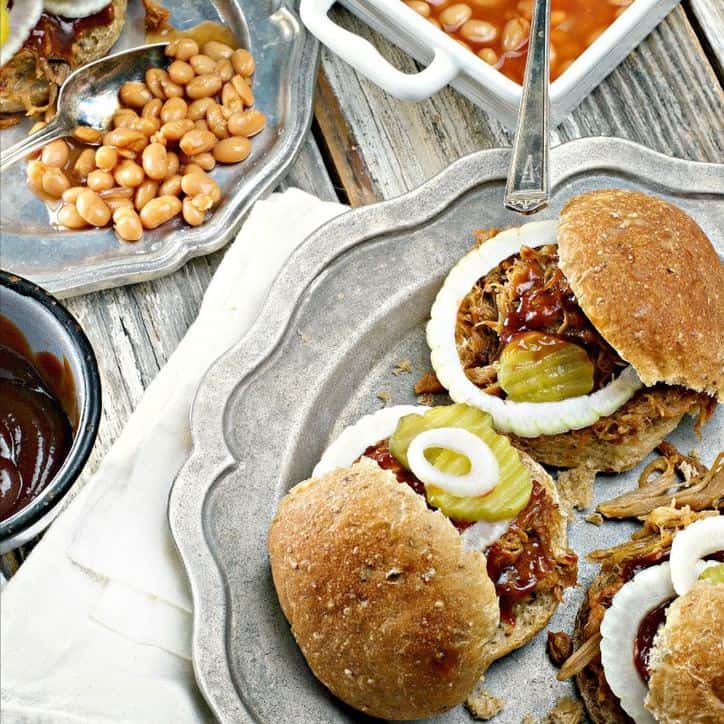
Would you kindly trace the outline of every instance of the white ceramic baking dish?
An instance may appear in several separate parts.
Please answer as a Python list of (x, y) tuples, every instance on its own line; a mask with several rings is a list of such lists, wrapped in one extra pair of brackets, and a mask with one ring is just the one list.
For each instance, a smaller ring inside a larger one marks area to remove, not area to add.
[[(450, 38), (399, 0), (340, 0), (343, 5), (381, 34), (427, 67), (415, 74), (403, 73), (387, 62), (372, 44), (334, 23), (327, 15), (335, 0), (300, 0), (300, 14), (303, 22), (318, 39), (362, 74), (391, 94), (403, 100), (415, 101), (426, 99), (449, 83), (472, 101), (510, 127), (515, 125), (522, 88)], [(680, 0), (636, 0), (551, 86), (550, 93), (552, 122), (556, 125), (629, 54)]]

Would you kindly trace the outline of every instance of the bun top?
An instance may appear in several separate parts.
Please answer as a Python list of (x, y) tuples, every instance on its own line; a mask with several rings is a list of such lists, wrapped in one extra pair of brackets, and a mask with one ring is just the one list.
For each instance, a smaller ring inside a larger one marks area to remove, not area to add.
[(273, 578), (282, 608), (311, 670), (337, 697), (354, 707), (373, 716), (392, 719), (417, 719), (444, 711), (461, 702), (477, 682), (485, 666), (484, 644), (494, 635), (499, 619), (497, 598), (482, 554), (464, 549), (459, 533), (441, 513), (429, 510), (423, 498), (368, 459), (296, 486), (281, 502), (269, 534), (269, 549)]
[(658, 382), (683, 386), (724, 399), (724, 270), (714, 247), (697, 223), (680, 209), (656, 197), (633, 191), (612, 189), (589, 192), (571, 199), (561, 213), (558, 231), (559, 264), (587, 317), (618, 353), (634, 367), (643, 383), (649, 387)]
[(657, 635), (649, 659), (650, 670), (649, 691), (645, 704), (657, 721), (663, 724), (673, 724), (690, 720), (693, 712), (697, 713), (696, 720), (702, 722), (724, 721), (724, 680), (722, 672), (722, 614), (724, 610), (724, 585), (701, 580), (686, 594), (676, 599), (667, 610), (666, 622)]

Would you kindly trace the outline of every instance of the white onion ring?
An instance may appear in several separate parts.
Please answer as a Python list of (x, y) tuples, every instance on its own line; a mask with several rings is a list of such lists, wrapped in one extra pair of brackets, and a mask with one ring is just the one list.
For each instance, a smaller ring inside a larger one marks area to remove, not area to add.
[(496, 521), (489, 521), (481, 520), (474, 523), (462, 531), (461, 537), (464, 547), (473, 550), (483, 552), (503, 535), (509, 528), (513, 518)]
[[(477, 436), (463, 428), (446, 427), (430, 429), (417, 435), (410, 443), (407, 453), (408, 461), (410, 468), (417, 478), (427, 486), (433, 485), (452, 495), (463, 497), (475, 497), (483, 495), (493, 489), (499, 483), (500, 475), (498, 462), (489, 447)], [(463, 475), (456, 475), (444, 472), (433, 465), (426, 459), (424, 453), (428, 448), (443, 448), (465, 456), (469, 459), (471, 468), (468, 473)]]
[(685, 595), (695, 584), (702, 568), (696, 565), (706, 556), (724, 549), (724, 516), (714, 516), (696, 521), (677, 533), (673, 540), (670, 557), (671, 577), (674, 589), (679, 596)]

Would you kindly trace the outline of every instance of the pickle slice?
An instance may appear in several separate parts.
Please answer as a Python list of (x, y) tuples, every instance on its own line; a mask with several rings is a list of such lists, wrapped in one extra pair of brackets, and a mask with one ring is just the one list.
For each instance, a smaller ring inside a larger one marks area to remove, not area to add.
[[(495, 521), (513, 517), (526, 506), (530, 498), (532, 484), (528, 470), (521, 461), (519, 453), (511, 444), (508, 438), (495, 432), (492, 426), (492, 419), (488, 414), (463, 403), (448, 406), (432, 408), (423, 415), (409, 415), (401, 419), (389, 442), (392, 455), (409, 470), (406, 453), (412, 439), (426, 430), (444, 427), (463, 428), (476, 435), (491, 449), (499, 465), (500, 481), (492, 491), (480, 497), (458, 497), (432, 486), (426, 488), (426, 496), (429, 503), (451, 518), (471, 522), (482, 520)], [(469, 471), (470, 463), (466, 457), (449, 450), (434, 448), (426, 451), (426, 456), (431, 463), (444, 472), (456, 475), (463, 475)]]
[(501, 356), (498, 381), (510, 400), (518, 402), (552, 402), (587, 394), (594, 388), (594, 366), (585, 350), (579, 346), (555, 336), (538, 332), (527, 332), (515, 336), (504, 349)]
[(705, 568), (699, 576), (699, 580), (705, 580), (717, 584), (724, 584), (724, 563), (721, 563)]

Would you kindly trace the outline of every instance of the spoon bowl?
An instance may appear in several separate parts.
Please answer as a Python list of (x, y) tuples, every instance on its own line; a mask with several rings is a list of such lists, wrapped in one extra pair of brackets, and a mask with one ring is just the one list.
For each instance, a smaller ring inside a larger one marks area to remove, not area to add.
[(109, 130), (113, 115), (119, 108), (118, 92), (123, 84), (132, 80), (143, 80), (146, 70), (152, 67), (165, 67), (169, 60), (164, 53), (167, 42), (141, 46), (107, 56), (83, 66), (70, 74), (61, 87), (57, 102), (57, 113), (54, 119), (41, 129), (3, 152), (0, 156), (0, 171), (4, 171), (17, 161), (53, 140), (70, 135), (76, 126), (89, 126), (102, 131)]

